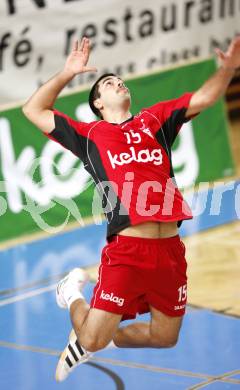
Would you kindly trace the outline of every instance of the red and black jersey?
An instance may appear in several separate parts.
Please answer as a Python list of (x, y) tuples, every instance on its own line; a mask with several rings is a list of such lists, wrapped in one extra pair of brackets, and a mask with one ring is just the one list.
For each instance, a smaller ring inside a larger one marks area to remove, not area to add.
[(191, 211), (182, 196), (175, 183), (171, 157), (171, 147), (182, 125), (186, 120), (185, 116), (192, 94), (188, 92), (177, 99), (161, 102), (147, 108), (142, 109), (141, 112), (120, 124), (115, 124), (100, 120), (89, 123), (79, 122), (54, 109), (55, 128), (51, 133), (46, 135), (74, 153), (84, 164), (85, 169), (89, 172), (98, 188), (102, 201), (103, 209), (108, 223), (107, 237), (119, 232), (126, 227), (149, 221), (181, 221), (192, 217)]

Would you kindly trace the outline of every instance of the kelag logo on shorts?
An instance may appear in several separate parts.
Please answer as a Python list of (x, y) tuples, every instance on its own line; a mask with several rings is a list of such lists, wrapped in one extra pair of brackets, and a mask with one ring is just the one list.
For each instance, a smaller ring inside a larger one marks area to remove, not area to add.
[(104, 293), (104, 290), (102, 290), (101, 294), (100, 299), (107, 300), (111, 301), (115, 303), (119, 306), (123, 306), (124, 302), (124, 299), (113, 295), (113, 293), (107, 294), (109, 293)]

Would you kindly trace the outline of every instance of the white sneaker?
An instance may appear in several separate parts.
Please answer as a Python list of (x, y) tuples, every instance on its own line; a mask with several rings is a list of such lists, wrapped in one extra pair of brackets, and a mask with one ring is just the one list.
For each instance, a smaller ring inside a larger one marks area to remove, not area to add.
[(81, 292), (89, 279), (89, 275), (83, 269), (79, 268), (75, 268), (64, 278), (61, 280), (59, 282), (56, 289), (56, 300), (59, 307), (62, 308), (66, 309), (68, 306), (69, 302), (71, 302), (73, 296), (79, 298), (84, 298)]
[(69, 342), (68, 344), (62, 353), (59, 360), (57, 365), (55, 377), (56, 377), (56, 381), (60, 382), (65, 380), (68, 376), (74, 369), (74, 368), (83, 363), (87, 361), (88, 361), (92, 354), (88, 352), (78, 343), (76, 335), (74, 331), (75, 330), (72, 330), (69, 336)]

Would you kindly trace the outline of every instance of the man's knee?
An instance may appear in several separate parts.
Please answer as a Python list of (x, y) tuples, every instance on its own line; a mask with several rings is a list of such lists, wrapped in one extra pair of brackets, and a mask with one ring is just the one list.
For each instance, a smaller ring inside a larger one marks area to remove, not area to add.
[(177, 345), (178, 339), (172, 338), (155, 338), (151, 340), (151, 343), (154, 348), (171, 348)]
[(88, 335), (85, 335), (80, 341), (81, 345), (88, 351), (91, 352), (96, 352), (106, 347), (110, 341), (102, 339), (101, 337), (97, 337)]
[(122, 316), (108, 312), (99, 309), (91, 308), (88, 315), (83, 324), (78, 334), (80, 343), (87, 351), (91, 352), (95, 352), (102, 349), (106, 347), (112, 339), (119, 325)]
[(169, 334), (169, 335), (161, 333), (151, 332), (150, 336), (151, 338), (151, 343), (154, 348), (170, 348), (175, 347), (178, 341), (178, 334)]

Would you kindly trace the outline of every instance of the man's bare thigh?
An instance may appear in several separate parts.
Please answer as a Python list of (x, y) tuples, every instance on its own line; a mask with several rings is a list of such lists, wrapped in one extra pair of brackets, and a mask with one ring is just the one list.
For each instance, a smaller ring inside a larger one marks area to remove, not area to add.
[(172, 344), (176, 344), (181, 327), (183, 319), (183, 316), (173, 317), (169, 316), (150, 306), (151, 314), (151, 316), (150, 331), (153, 337), (158, 338), (162, 340), (167, 344), (172, 345)]

